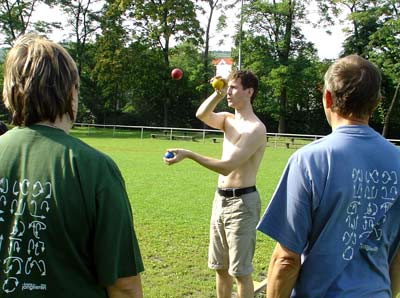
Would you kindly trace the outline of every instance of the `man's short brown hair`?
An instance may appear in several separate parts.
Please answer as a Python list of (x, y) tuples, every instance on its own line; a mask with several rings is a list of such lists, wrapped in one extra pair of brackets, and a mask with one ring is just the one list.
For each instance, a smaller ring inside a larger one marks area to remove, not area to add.
[(363, 58), (357, 55), (350, 55), (338, 60), (330, 66), (324, 77), (325, 81), (325, 89), (331, 92), (333, 102), (332, 107), (332, 111), (336, 112), (345, 117), (351, 116), (360, 118), (371, 115), (379, 103), (381, 96), (380, 90), (381, 80), (381, 76), (379, 70), (375, 65)]
[(74, 120), (74, 114), (72, 106), (73, 96), (72, 92), (73, 88), (78, 88), (79, 84), (79, 77), (76, 64), (66, 50), (61, 46), (46, 39), (36, 34), (26, 34), (16, 40), (14, 45), (8, 53), (4, 65), (3, 101), (12, 113), (12, 123), (19, 126), (28, 126), (35, 123), (46, 120), (54, 122), (58, 116), (62, 116), (67, 113), (72, 120)]

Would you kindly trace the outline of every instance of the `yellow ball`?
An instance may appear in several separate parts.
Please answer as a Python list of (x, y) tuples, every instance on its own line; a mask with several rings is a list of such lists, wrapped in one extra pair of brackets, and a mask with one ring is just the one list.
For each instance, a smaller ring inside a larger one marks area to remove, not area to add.
[(211, 84), (213, 88), (219, 90), (223, 88), (225, 84), (223, 80), (218, 78), (216, 78), (212, 80)]

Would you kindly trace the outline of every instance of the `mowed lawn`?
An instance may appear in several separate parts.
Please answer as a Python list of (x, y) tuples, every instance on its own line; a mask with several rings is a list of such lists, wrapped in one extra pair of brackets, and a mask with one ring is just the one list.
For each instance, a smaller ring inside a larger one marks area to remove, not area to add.
[[(171, 166), (166, 165), (161, 161), (166, 148), (186, 148), (208, 156), (220, 158), (222, 143), (179, 141), (161, 140), (146, 138), (136, 138), (88, 137), (75, 131), (75, 135), (87, 143), (110, 156), (118, 165), (124, 177), (133, 210), (134, 222), (140, 245), (145, 268), (142, 278), (145, 297), (155, 298), (168, 297), (174, 298), (189, 297), (215, 297), (215, 281), (214, 272), (207, 268), (207, 258), (209, 234), (209, 222), (214, 191), (216, 187), (217, 175), (190, 160)], [(290, 149), (277, 149), (267, 147), (258, 175), (257, 186), (262, 198), (262, 214), (277, 183), (288, 158), (294, 151)], [(258, 232), (256, 252), (254, 260), (255, 269), (253, 279), (261, 281), (266, 275), (270, 255), (275, 244), (271, 239)]]

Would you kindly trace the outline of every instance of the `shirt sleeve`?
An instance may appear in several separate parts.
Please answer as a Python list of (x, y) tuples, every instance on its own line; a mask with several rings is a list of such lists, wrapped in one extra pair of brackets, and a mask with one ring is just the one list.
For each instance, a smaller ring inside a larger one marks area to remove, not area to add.
[(308, 242), (308, 235), (311, 229), (312, 217), (311, 219), (312, 209), (311, 181), (308, 177), (307, 171), (301, 166), (298, 155), (294, 155), (289, 160), (286, 166), (276, 189), (267, 208), (258, 225), (257, 229), (278, 242), (285, 247), (298, 254), (302, 253)]
[(136, 275), (144, 270), (143, 264), (139, 247), (134, 228), (131, 206), (127, 195), (124, 182), (119, 170), (113, 162), (111, 162), (102, 174), (102, 180), (101, 187), (96, 195), (96, 223), (94, 239), (94, 259), (99, 282), (106, 286), (114, 283), (118, 278)]

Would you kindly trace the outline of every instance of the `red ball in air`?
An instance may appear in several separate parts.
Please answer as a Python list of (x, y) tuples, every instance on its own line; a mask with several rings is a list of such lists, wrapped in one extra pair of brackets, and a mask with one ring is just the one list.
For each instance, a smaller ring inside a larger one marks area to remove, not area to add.
[(183, 71), (182, 70), (178, 68), (175, 68), (171, 71), (171, 75), (172, 79), (176, 80), (180, 80), (181, 79), (183, 75)]

